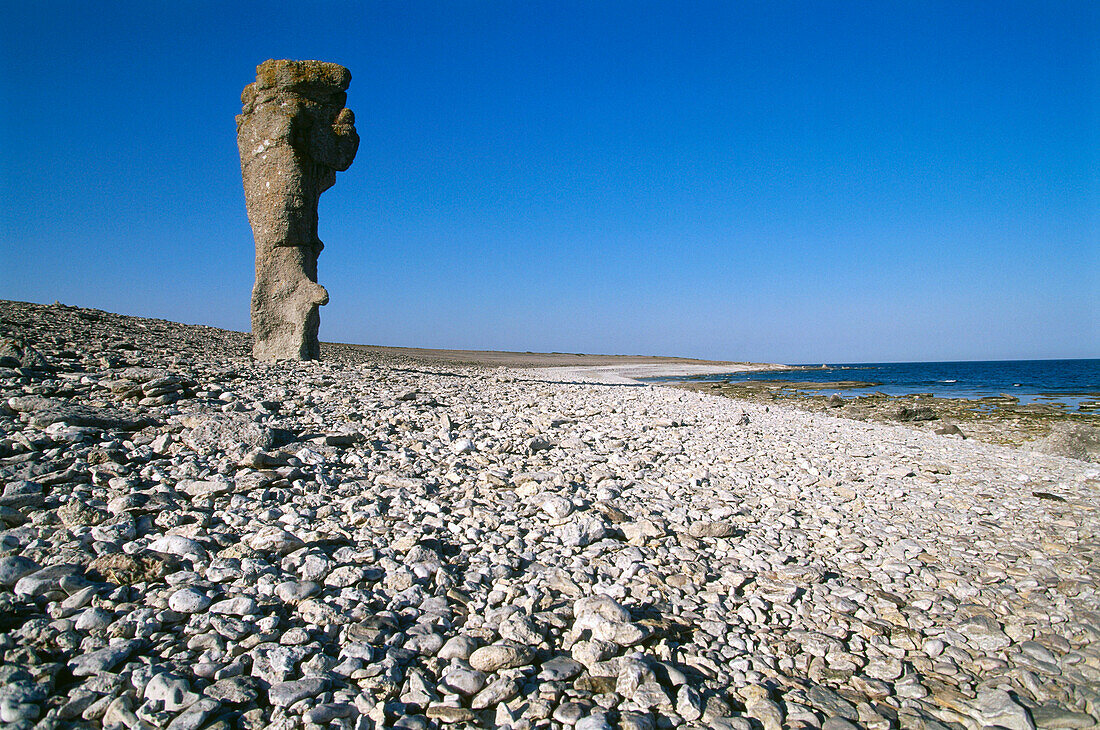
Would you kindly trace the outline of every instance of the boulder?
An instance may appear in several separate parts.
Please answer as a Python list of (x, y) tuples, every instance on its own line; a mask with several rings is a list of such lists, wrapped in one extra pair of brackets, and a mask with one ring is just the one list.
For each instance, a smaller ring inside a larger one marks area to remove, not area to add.
[(1100, 427), (1093, 426), (1081, 423), (1062, 423), (1054, 426), (1049, 435), (1035, 442), (1035, 450), (1042, 453), (1066, 457), (1091, 462), (1100, 462)]

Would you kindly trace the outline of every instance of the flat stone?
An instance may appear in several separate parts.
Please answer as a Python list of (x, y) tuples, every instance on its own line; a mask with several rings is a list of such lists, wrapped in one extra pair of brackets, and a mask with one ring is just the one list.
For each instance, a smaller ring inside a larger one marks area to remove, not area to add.
[(314, 677), (272, 684), (268, 690), (268, 697), (271, 704), (277, 707), (285, 707), (293, 704), (303, 699), (315, 697), (323, 692), (328, 683), (323, 679)]
[(508, 677), (500, 677), (485, 688), (472, 698), (470, 705), (472, 709), (478, 710), (494, 706), (499, 703), (506, 702), (520, 693), (520, 684), (515, 680)]
[(886, 681), (891, 681), (896, 679), (902, 675), (903, 668), (900, 660), (892, 659), (885, 660), (877, 660), (869, 662), (863, 669), (864, 674), (871, 678)]
[(206, 549), (197, 541), (180, 535), (168, 535), (157, 539), (150, 543), (149, 549), (161, 553), (180, 556), (190, 556), (205, 559), (207, 555)]
[(23, 577), (31, 574), (41, 569), (38, 564), (26, 557), (15, 555), (0, 557), (0, 585), (7, 587), (12, 587)]
[(697, 538), (720, 538), (727, 537), (734, 534), (734, 528), (730, 523), (711, 521), (696, 521), (689, 525), (688, 531), (691, 536)]
[(584, 666), (579, 662), (565, 655), (556, 657), (542, 664), (540, 670), (538, 678), (548, 681), (562, 681), (574, 678), (584, 670)]
[(126, 640), (89, 653), (77, 656), (69, 661), (68, 666), (74, 676), (91, 676), (110, 671), (120, 663), (124, 661), (144, 643), (139, 640)]
[(656, 722), (652, 714), (646, 713), (644, 714), (636, 712), (622, 712), (620, 716), (619, 725), (621, 730), (655, 730), (656, 726)]
[(255, 700), (258, 695), (257, 681), (253, 678), (246, 676), (237, 676), (220, 679), (204, 689), (204, 694), (214, 700), (231, 704), (244, 704)]
[(809, 701), (828, 716), (837, 716), (858, 723), (858, 714), (855, 707), (849, 702), (831, 690), (821, 685), (814, 685), (807, 694)]
[(213, 497), (229, 493), (234, 490), (234, 484), (226, 479), (222, 479), (212, 480), (184, 480), (177, 485), (177, 489), (193, 497)]
[(444, 673), (442, 687), (457, 693), (469, 696), (476, 694), (485, 686), (487, 676), (485, 672), (461, 667), (451, 667)]
[(600, 712), (596, 712), (579, 719), (574, 727), (578, 730), (612, 730), (611, 726), (608, 722), (606, 714)]
[(957, 631), (968, 639), (973, 645), (982, 650), (988, 652), (998, 651), (1010, 645), (1011, 641), (997, 621), (984, 615), (977, 615), (969, 618), (959, 624)]
[(63, 423), (70, 426), (90, 427), (107, 430), (136, 431), (157, 423), (154, 419), (146, 417), (138, 417), (118, 411), (87, 406), (67, 404), (35, 411), (29, 420), (30, 424), (43, 430), (55, 423)]
[(52, 592), (61, 590), (61, 583), (63, 579), (81, 575), (84, 571), (83, 566), (72, 564), (61, 564), (44, 568), (25, 575), (16, 582), (13, 590), (16, 595), (31, 598), (38, 598)]
[(1093, 727), (1096, 723), (1094, 718), (1090, 715), (1070, 710), (1053, 703), (1047, 703), (1030, 709), (1030, 714), (1035, 725), (1042, 730), (1080, 730)]
[(426, 711), (426, 717), (438, 720), (442, 723), (448, 724), (457, 723), (467, 723), (476, 721), (476, 715), (471, 709), (447, 705), (435, 704), (429, 706)]
[(239, 596), (212, 603), (209, 607), (211, 613), (241, 616), (245, 616), (256, 614), (259, 609), (255, 599), (245, 596)]
[(0, 506), (15, 508), (40, 507), (45, 503), (44, 486), (36, 482), (23, 480), (9, 482), (4, 488), (3, 492), (0, 496)]
[(986, 688), (979, 691), (975, 703), (975, 707), (979, 713), (985, 725), (997, 726), (1013, 730), (1035, 730), (1035, 725), (1027, 709), (1016, 703), (1008, 693), (1003, 690)]
[(444, 640), (441, 635), (434, 633), (420, 634), (410, 637), (404, 646), (405, 649), (412, 651), (424, 656), (434, 656), (440, 651), (444, 644)]
[(288, 603), (295, 604), (299, 603), (321, 591), (321, 586), (315, 582), (311, 581), (287, 581), (276, 585), (276, 596), (281, 600)]
[(167, 730), (198, 730), (220, 707), (219, 703), (209, 698), (202, 698), (193, 704), (173, 719), (167, 726)]
[(568, 701), (560, 704), (554, 711), (552, 716), (554, 720), (563, 724), (573, 726), (582, 718), (589, 709), (589, 705), (583, 703), (572, 701)]
[(192, 449), (201, 453), (244, 447), (266, 450), (277, 446), (282, 439), (276, 430), (255, 422), (251, 417), (236, 413), (193, 415), (183, 417), (182, 422), (188, 429), (183, 435), (183, 441)]
[(325, 725), (337, 719), (354, 717), (358, 712), (353, 704), (345, 703), (325, 703), (314, 707), (303, 714), (303, 721), (315, 725)]

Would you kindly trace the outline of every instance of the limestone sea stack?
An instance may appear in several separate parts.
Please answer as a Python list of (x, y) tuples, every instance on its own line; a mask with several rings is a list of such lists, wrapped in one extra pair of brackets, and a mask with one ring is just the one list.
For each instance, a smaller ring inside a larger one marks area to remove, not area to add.
[(269, 60), (257, 67), (257, 80), (243, 89), (241, 114), (236, 117), (238, 143), (248, 217), (254, 234), (256, 277), (250, 304), (254, 357), (261, 360), (307, 360), (319, 358), (319, 306), (328, 303), (328, 293), (317, 281), (317, 260), (323, 245), (318, 236), (318, 203), (320, 194), (335, 184), (335, 172), (347, 170), (354, 159), (359, 143), (352, 112), (344, 106), (351, 75), (348, 69), (335, 63), (315, 61)]

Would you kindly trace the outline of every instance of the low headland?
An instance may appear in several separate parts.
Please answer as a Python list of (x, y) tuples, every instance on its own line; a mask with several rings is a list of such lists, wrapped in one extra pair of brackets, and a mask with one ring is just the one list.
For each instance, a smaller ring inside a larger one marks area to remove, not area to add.
[(1095, 727), (1100, 719), (1100, 466), (1088, 461), (945, 434), (905, 421), (854, 420), (854, 405), (810, 410), (789, 399), (641, 384), (635, 376), (733, 365), (664, 358), (454, 352), (321, 344), (321, 362), (254, 361), (248, 334), (64, 306), (0, 302), (0, 719), (5, 727), (242, 728), (723, 728), (737, 730), (889, 728), (1055, 730)]

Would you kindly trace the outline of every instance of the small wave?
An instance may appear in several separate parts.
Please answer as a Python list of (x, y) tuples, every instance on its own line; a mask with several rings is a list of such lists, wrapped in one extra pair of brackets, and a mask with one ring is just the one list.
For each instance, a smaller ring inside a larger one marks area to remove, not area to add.
[(944, 383), (955, 383), (958, 381), (955, 379), (949, 379), (945, 380), (941, 380), (937, 382)]

